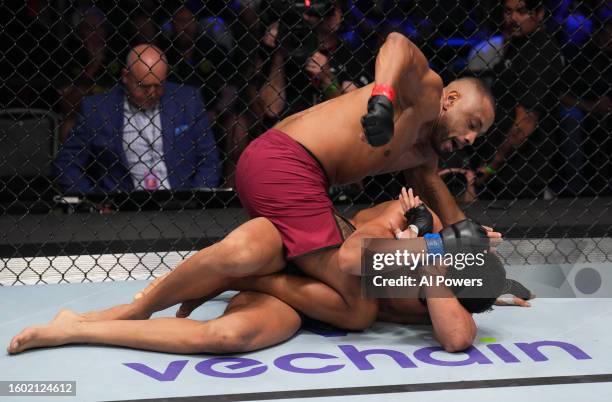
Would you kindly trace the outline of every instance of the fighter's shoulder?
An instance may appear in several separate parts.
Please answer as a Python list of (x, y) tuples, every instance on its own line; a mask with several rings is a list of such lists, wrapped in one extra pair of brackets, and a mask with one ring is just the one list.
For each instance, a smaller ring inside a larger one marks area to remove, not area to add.
[(379, 238), (393, 238), (393, 233), (390, 228), (389, 223), (390, 218), (398, 213), (398, 209), (395, 204), (395, 202), (391, 202), (376, 216), (359, 225), (358, 230), (367, 233), (371, 236)]
[(385, 203), (379, 214), (375, 217), (366, 223), (366, 225), (370, 225), (371, 227), (375, 227), (378, 231), (378, 235), (382, 237), (393, 237), (393, 233), (391, 231), (389, 227), (389, 219), (397, 215), (398, 213), (401, 214), (401, 206), (399, 201), (396, 199)]

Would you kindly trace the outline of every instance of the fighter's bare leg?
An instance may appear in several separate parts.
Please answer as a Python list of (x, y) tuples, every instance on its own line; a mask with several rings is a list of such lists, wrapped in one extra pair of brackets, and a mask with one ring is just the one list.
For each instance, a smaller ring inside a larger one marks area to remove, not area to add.
[(146, 319), (153, 313), (185, 301), (204, 297), (211, 298), (228, 288), (228, 279), (254, 275), (264, 275), (280, 271), (285, 265), (281, 236), (272, 223), (264, 218), (257, 218), (244, 223), (219, 242), (198, 252), (181, 263), (174, 270), (142, 297), (129, 304), (120, 305), (108, 310), (86, 313), (85, 318), (91, 321), (125, 319)]
[(270, 294), (282, 300), (297, 310), (312, 318), (349, 330), (361, 330), (370, 326), (375, 319), (378, 310), (376, 299), (362, 299), (361, 294), (360, 277), (344, 273), (339, 270), (337, 264), (337, 249), (324, 251), (305, 257), (301, 257), (295, 261), (309, 277), (283, 274), (243, 278), (234, 281), (232, 285), (242, 290), (252, 290)]
[(47, 347), (75, 343), (88, 343), (112, 345), (171, 353), (221, 353), (246, 352), (270, 346), (288, 340), (299, 328), (302, 322), (299, 316), (291, 307), (272, 296), (253, 292), (241, 292), (231, 300), (225, 312), (221, 317), (204, 322), (183, 318), (159, 318), (147, 320), (119, 320), (88, 322), (82, 320), (81, 316), (69, 310), (63, 310), (47, 325), (27, 328), (13, 338), (8, 348), (8, 353), (15, 354), (33, 348)]

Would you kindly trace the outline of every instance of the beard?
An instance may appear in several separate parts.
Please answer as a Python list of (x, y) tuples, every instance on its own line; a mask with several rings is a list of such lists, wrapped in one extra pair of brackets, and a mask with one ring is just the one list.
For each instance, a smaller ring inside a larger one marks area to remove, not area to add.
[(437, 126), (435, 126), (432, 132), (430, 140), (431, 146), (435, 153), (439, 156), (441, 156), (450, 152), (443, 148), (443, 144), (449, 137), (449, 132), (446, 126), (443, 121), (440, 121)]

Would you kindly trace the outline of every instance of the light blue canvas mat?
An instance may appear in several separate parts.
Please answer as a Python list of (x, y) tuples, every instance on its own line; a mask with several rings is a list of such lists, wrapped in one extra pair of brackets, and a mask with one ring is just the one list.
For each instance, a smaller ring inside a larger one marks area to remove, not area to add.
[[(262, 351), (224, 356), (196, 355), (175, 355), (93, 345), (77, 345), (31, 351), (15, 356), (0, 353), (0, 381), (76, 381), (76, 397), (1, 397), (2, 401), (48, 400), (55, 401), (174, 400), (178, 401), (283, 400), (367, 401), (444, 400), (464, 401), (485, 400), (507, 401), (528, 400), (609, 400), (612, 390), (612, 299), (535, 299), (531, 308), (497, 307), (494, 311), (476, 316), (479, 332), (473, 348), (466, 353), (450, 354), (440, 351), (429, 326), (401, 326), (380, 323), (364, 333), (346, 333), (318, 328), (303, 329), (290, 341)], [(13, 335), (27, 326), (49, 322), (61, 307), (82, 312), (128, 302), (134, 293), (147, 285), (145, 281), (0, 287), (0, 343), (5, 347)], [(206, 320), (221, 314), (231, 294), (225, 294), (194, 311), (192, 318)], [(173, 316), (174, 308), (161, 312), (156, 316)]]

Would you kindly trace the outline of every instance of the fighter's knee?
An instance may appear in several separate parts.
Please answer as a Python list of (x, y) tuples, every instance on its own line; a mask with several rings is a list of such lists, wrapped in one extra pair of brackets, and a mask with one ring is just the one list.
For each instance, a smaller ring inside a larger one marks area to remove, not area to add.
[(249, 274), (251, 269), (255, 269), (255, 262), (257, 259), (257, 252), (254, 248), (252, 243), (243, 236), (237, 235), (239, 236), (229, 236), (221, 242), (221, 246), (224, 250), (222, 264), (224, 273), (232, 275), (242, 275)]
[[(215, 326), (212, 330), (202, 334), (202, 345), (206, 345), (206, 350), (215, 353), (236, 353), (250, 351), (251, 349), (251, 344), (254, 337), (253, 332), (239, 326), (230, 327), (221, 325), (219, 326)], [(211, 339), (215, 340), (213, 345), (211, 345)]]

